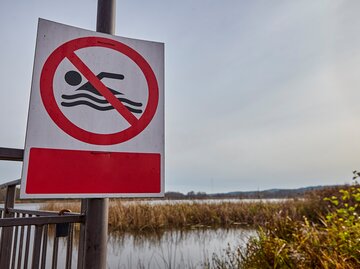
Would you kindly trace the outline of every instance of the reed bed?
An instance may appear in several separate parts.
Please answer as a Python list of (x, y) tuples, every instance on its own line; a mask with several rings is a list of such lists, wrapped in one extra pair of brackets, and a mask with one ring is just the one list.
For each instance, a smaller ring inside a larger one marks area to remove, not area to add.
[[(206, 227), (218, 227), (245, 226), (262, 226), (269, 222), (273, 222), (277, 218), (284, 218), (289, 217), (293, 219), (301, 219), (305, 216), (310, 219), (315, 219), (318, 203), (314, 203), (312, 199), (305, 199), (303, 200), (291, 200), (280, 202), (243, 202), (239, 201), (211, 203), (197, 202), (154, 204), (143, 202), (124, 202), (121, 200), (111, 200), (109, 207), (109, 231), (128, 232), (157, 231), (167, 229), (186, 229)], [(42, 206), (41, 210), (59, 211), (63, 209), (69, 209), (74, 212), (80, 212), (80, 202), (60, 202), (48, 202)]]

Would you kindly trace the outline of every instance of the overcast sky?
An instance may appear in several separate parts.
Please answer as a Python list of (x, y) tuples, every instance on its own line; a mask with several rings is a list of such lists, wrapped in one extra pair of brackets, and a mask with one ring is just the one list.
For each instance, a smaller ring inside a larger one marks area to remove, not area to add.
[[(117, 1), (116, 35), (165, 43), (165, 67), (166, 167), (165, 190), (187, 192), (191, 190), (213, 192), (240, 190), (262, 190), (272, 188), (293, 188), (312, 185), (325, 185), (350, 183), (352, 170), (360, 168), (360, 90), (360, 34), (360, 0), (312, 0), (296, 1), (184, 0), (180, 1), (140, 0)], [(97, 0), (66, 0), (60, 1), (38, 0), (0, 0), (0, 82), (0, 147), (24, 148), (24, 144), (38, 17), (90, 30), (95, 30)], [(19, 178), (21, 173), (21, 164), (0, 161), (0, 183)]]

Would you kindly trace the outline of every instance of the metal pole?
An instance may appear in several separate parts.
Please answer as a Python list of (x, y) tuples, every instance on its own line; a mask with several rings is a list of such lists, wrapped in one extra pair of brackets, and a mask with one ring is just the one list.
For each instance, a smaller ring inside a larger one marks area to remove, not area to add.
[(116, 0), (98, 0), (97, 15), (97, 24), (96, 31), (99, 32), (111, 34), (115, 34), (115, 16), (116, 12), (115, 8), (116, 4)]
[[(85, 260), (83, 264), (83, 268), (90, 269), (106, 269), (107, 240), (108, 232), (108, 198), (92, 198), (87, 201), (85, 232)], [(98, 0), (97, 15), (97, 25), (96, 30), (103, 33), (114, 34), (115, 30), (115, 8), (116, 0)]]
[(108, 220), (108, 199), (99, 198), (97, 199), (91, 198), (93, 199), (88, 199), (87, 208), (85, 230), (85, 260), (83, 264), (83, 269), (105, 269), (106, 267), (107, 244)]

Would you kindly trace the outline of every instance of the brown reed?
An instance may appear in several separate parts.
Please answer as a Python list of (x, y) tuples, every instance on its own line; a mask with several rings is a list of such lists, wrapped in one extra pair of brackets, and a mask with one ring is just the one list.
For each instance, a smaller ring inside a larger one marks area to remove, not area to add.
[[(154, 204), (144, 201), (139, 202), (118, 200), (111, 200), (109, 207), (109, 230), (123, 232), (157, 231), (165, 229), (185, 229), (201, 227), (218, 227), (245, 226), (262, 226), (278, 218), (284, 218), (289, 217), (293, 219), (301, 219), (305, 216), (309, 219), (316, 219), (318, 209), (316, 209), (317, 204), (313, 203), (312, 199), (302, 199), (300, 200), (289, 200), (278, 202), (263, 202), (259, 201), (249, 202), (236, 201), (210, 202), (186, 202)], [(80, 202), (58, 202), (48, 202), (42, 206), (41, 210), (59, 211), (64, 208), (69, 209), (74, 212), (80, 212)]]

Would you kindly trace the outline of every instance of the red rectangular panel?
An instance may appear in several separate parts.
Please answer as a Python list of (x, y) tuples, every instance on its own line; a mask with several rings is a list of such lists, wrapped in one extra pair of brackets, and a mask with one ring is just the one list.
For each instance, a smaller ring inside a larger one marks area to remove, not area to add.
[(76, 193), (81, 194), (89, 194), (106, 193), (110, 194), (121, 193), (161, 193), (161, 158), (160, 154), (150, 153), (130, 153), (87, 151), (37, 148), (30, 148), (26, 190), (26, 194), (72, 194)]

